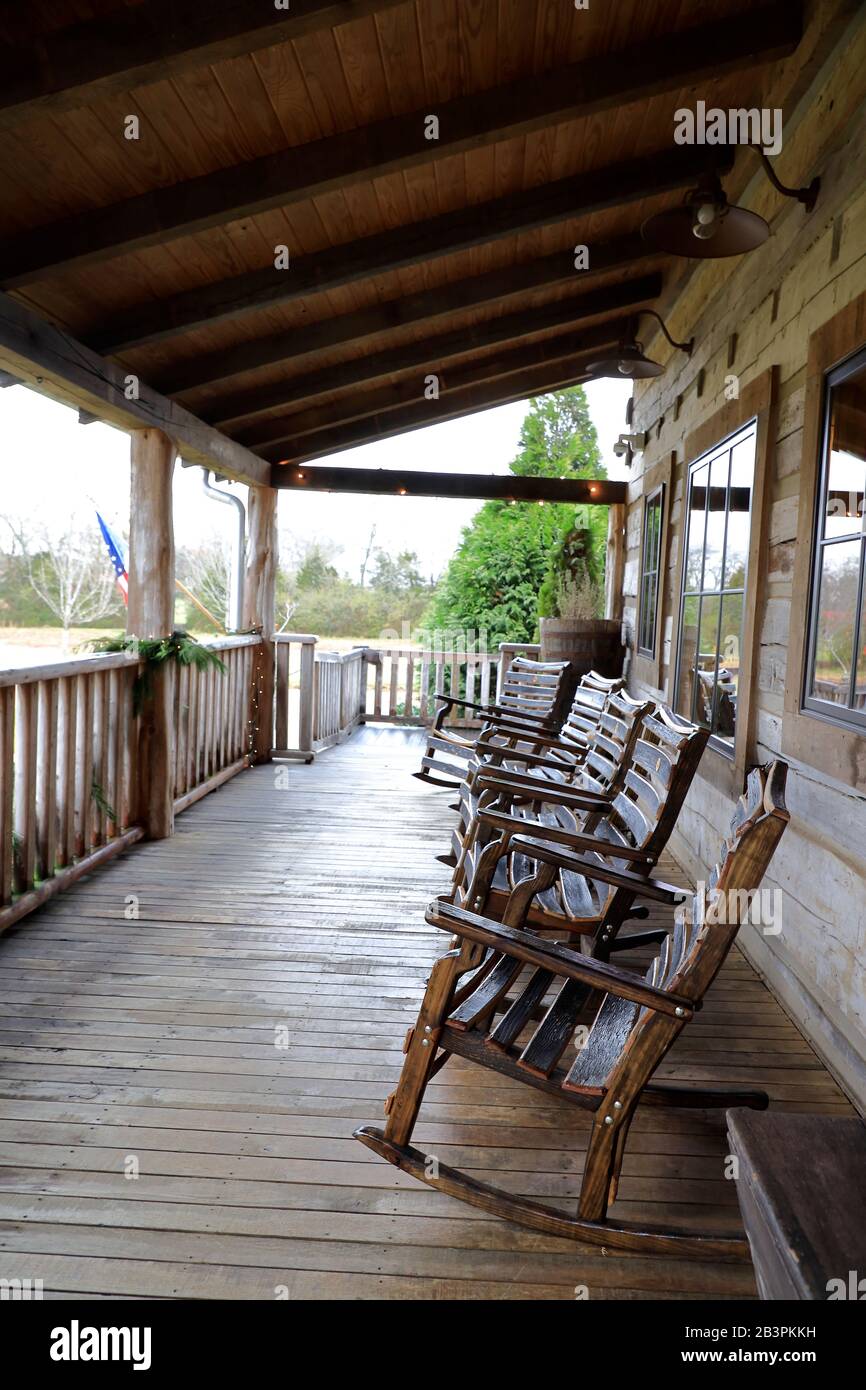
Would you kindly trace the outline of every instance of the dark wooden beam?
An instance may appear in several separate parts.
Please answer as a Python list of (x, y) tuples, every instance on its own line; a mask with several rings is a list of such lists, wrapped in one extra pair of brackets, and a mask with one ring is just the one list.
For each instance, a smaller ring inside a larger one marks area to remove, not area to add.
[(272, 260), (266, 267), (162, 299), (131, 307), (80, 335), (96, 350), (111, 355), (187, 332), (203, 325), (294, 302), (311, 295), (543, 227), (568, 221), (614, 206), (623, 205), (686, 186), (712, 166), (722, 174), (733, 164), (731, 150), (684, 145), (469, 207), (293, 259), (288, 271), (275, 269)]
[[(803, 28), (798, 0), (777, 1), (749, 11), (747, 23), (728, 17), (623, 49), (438, 104), (428, 101), (418, 110), (156, 190), (20, 234), (0, 247), (0, 261), (7, 289), (45, 278), (49, 271), (108, 258), (361, 183), (567, 121), (647, 100), (655, 95), (784, 57), (795, 49)], [(439, 119), (439, 139), (425, 139), (426, 122), (431, 110)]]
[(493, 407), (570, 386), (587, 380), (588, 355), (584, 354), (515, 372), (497, 379), (446, 393), (437, 400), (420, 400), (357, 421), (341, 424), (274, 445), (260, 447), (256, 452), (270, 463), (293, 462), (320, 457), (485, 410)]
[(235, 58), (401, 4), (406, 0), (294, 0), (282, 9), (269, 0), (148, 0), (142, 3), (35, 37), (30, 43), (0, 46), (0, 132), (34, 116), (86, 106), (114, 94), (183, 74), (198, 67)]
[(160, 389), (178, 395), (223, 382), (246, 372), (352, 344), (374, 336), (424, 322), (431, 323), (475, 307), (498, 303), (515, 296), (569, 282), (579, 285), (657, 257), (637, 233), (589, 248), (589, 269), (575, 270), (573, 249), (569, 248), (534, 260), (443, 285), (346, 314), (310, 323), (267, 337), (240, 342), (230, 348), (177, 363), (156, 379)]
[(587, 505), (609, 505), (626, 502), (627, 483), (619, 481), (534, 476), (482, 474), (467, 472), (440, 473), (427, 471), (341, 468), (316, 466), (303, 468), (275, 465), (272, 470), (271, 486), (277, 489), (358, 493), (380, 495), (395, 495), (535, 502), (561, 502)]
[[(302, 436), (333, 428), (422, 402), (430, 374), (416, 371), (407, 379), (383, 385), (376, 389), (354, 393), (346, 400), (325, 403), (278, 416), (272, 416), (233, 433), (232, 437), (252, 449), (282, 441), (300, 441)], [(586, 360), (628, 337), (629, 319), (618, 318), (577, 333), (573, 330), (534, 343), (523, 343), (450, 368), (440, 368), (435, 372), (441, 399), (474, 385), (495, 380), (515, 372), (573, 359), (580, 353)]]
[(134, 383), (123, 369), (112, 364), (10, 296), (0, 293), (0, 372), (9, 372), (22, 384), (128, 431), (154, 427), (170, 437), (185, 460), (209, 467), (230, 478), (249, 484), (267, 484), (269, 467), (253, 453), (137, 379)]
[(581, 320), (652, 302), (662, 292), (663, 278), (658, 272), (618, 282), (532, 310), (522, 310), (414, 342), (368, 354), (274, 383), (222, 397), (203, 415), (213, 424), (225, 427), (228, 422), (259, 417), (274, 411), (311, 402), (315, 398), (370, 385), (374, 381), (426, 365), (434, 369), (453, 358), (568, 326), (580, 329), (583, 342), (586, 330), (580, 328)]

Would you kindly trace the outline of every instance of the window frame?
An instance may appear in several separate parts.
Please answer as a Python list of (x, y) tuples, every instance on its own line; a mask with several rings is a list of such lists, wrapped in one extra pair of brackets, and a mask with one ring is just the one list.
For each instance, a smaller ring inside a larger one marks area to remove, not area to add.
[[(699, 615), (706, 597), (718, 598), (719, 608), (716, 637), (716, 672), (721, 662), (721, 630), (725, 596), (743, 595), (743, 617), (739, 640), (740, 647), (744, 650), (747, 629), (746, 616), (751, 574), (752, 531), (755, 515), (755, 503), (758, 475), (759, 421), (756, 413), (687, 463), (684, 480), (682, 547), (682, 561), (679, 579), (677, 644), (673, 656), (672, 682), (673, 708), (677, 710), (682, 674), (683, 617), (687, 597), (699, 598)], [(742, 585), (731, 589), (724, 588), (730, 506), (730, 456), (728, 464), (727, 492), (722, 545), (721, 588), (708, 591), (704, 587), (708, 517), (708, 508), (704, 523), (701, 585), (695, 593), (686, 593), (686, 561), (690, 537), (690, 501), (694, 475), (704, 467), (708, 468), (708, 484), (713, 461), (724, 452), (730, 453), (735, 444), (749, 438), (753, 439), (753, 462), (748, 519), (749, 539)], [(714, 732), (709, 735), (708, 746), (732, 763), (736, 759), (739, 717), (732, 738), (726, 738)], [(745, 667), (741, 660), (738, 672), (737, 714), (740, 708), (739, 694)], [(696, 681), (692, 696), (692, 710), (684, 717), (695, 723), (694, 708), (697, 691)], [(714, 692), (714, 715), (716, 697)]]
[(679, 641), (679, 606), (675, 600), (682, 591), (683, 545), (684, 471), (688, 461), (700, 456), (755, 417), (758, 425), (748, 566), (750, 576), (740, 660), (740, 679), (733, 761), (708, 744), (697, 775), (724, 796), (735, 800), (743, 792), (747, 770), (755, 752), (761, 631), (768, 588), (766, 555), (770, 542), (770, 524), (774, 450), (779, 393), (779, 368), (774, 364), (739, 387), (739, 392), (688, 431), (683, 442), (683, 462), (677, 471), (670, 512), (676, 523), (671, 545), (676, 547), (671, 586), (671, 630), (664, 667), (663, 697), (670, 701), (674, 677), (674, 663)]
[[(645, 494), (641, 530), (641, 557), (638, 584), (638, 597), (635, 648), (637, 654), (650, 660), (655, 659), (658, 644), (659, 624), (659, 607), (664, 558), (663, 552), (666, 494), (665, 482), (661, 481), (650, 492)], [(641, 644), (645, 614), (645, 579), (648, 573), (653, 574), (655, 579), (651, 641), (647, 644)], [(658, 503), (658, 526), (655, 553), (655, 569), (648, 571), (646, 567), (647, 547), (647, 529), (650, 511)]]
[[(790, 603), (791, 615), (809, 613), (814, 509), (823, 444), (822, 428), (825, 379), (827, 373), (860, 350), (866, 337), (866, 291), (862, 291), (810, 333), (807, 358), (802, 443), (799, 472), (796, 478), (799, 506), (794, 533), (794, 562)], [(866, 764), (863, 732), (848, 722), (841, 722), (820, 712), (800, 708), (807, 649), (808, 623), (801, 634), (791, 631), (785, 672), (781, 750), (784, 757), (791, 758), (856, 791), (866, 790)]]
[[(817, 639), (823, 554), (828, 546), (849, 543), (856, 534), (829, 540), (822, 534), (829, 483), (830, 458), (829, 453), (832, 397), (833, 389), (866, 366), (866, 341), (862, 346), (823, 373), (821, 396), (821, 421), (814, 496), (812, 508), (806, 636), (800, 695), (800, 712), (857, 733), (866, 734), (866, 708), (861, 711), (854, 708), (852, 703), (841, 706), (811, 694)], [(857, 655), (864, 636), (863, 615), (864, 588), (866, 584), (866, 510), (860, 528), (860, 557), (854, 615), (855, 619), (852, 650), (852, 667), (849, 682), (848, 700), (852, 702), (856, 689)]]

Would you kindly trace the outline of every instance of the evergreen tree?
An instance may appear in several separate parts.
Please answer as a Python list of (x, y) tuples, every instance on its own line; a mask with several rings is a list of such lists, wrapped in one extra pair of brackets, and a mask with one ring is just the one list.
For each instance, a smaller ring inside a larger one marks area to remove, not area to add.
[[(464, 531), (460, 545), (449, 563), (424, 623), (432, 631), (485, 631), (490, 649), (503, 641), (532, 642), (537, 632), (539, 594), (563, 542), (576, 526), (589, 528), (596, 571), (603, 573), (607, 507), (491, 501), (484, 504)], [(605, 478), (595, 428), (590, 420), (584, 388), (577, 386), (532, 399), (521, 428), (518, 453), (510, 466), (513, 473), (526, 476)]]

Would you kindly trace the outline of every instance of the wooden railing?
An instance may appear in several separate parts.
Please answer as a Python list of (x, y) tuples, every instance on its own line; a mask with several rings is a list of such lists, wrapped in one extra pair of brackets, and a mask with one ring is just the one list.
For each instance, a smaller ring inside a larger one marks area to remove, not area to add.
[[(141, 782), (138, 759), (140, 724), (132, 689), (144, 666), (133, 656), (113, 653), (0, 673), (0, 931), (63, 888), (142, 837), (138, 803)], [(176, 667), (174, 738), (174, 806), (176, 814), (242, 769), (248, 761), (254, 661), (262, 638), (237, 635), (212, 643), (226, 669)]]
[[(462, 696), (469, 700), (487, 704), (495, 695), (499, 654), (454, 652), (392, 648), (368, 649), (365, 718), (376, 721), (429, 725), (435, 716), (437, 691)], [(450, 722), (466, 726), (478, 722), (467, 718), (465, 712), (457, 708), (450, 717)]]
[(317, 751), (343, 741), (362, 719), (362, 682), (365, 671), (366, 648), (356, 648), (346, 653), (326, 652), (316, 653), (314, 668), (313, 710), (313, 747)]
[(274, 753), (278, 756), (299, 756), (308, 761), (319, 751), (343, 740), (363, 717), (362, 694), (368, 648), (358, 647), (344, 653), (317, 650), (318, 638), (313, 634), (281, 633), (275, 637), (276, 682), (275, 696)]
[(225, 667), (224, 672), (213, 666), (201, 669), (191, 665), (179, 666), (175, 683), (175, 767), (174, 780), (175, 810), (177, 814), (247, 766), (250, 741), (251, 698), (256, 650), (263, 640), (256, 636), (231, 636), (207, 644), (209, 649), (216, 652)]
[(275, 697), (274, 752), (289, 756), (301, 756), (310, 761), (314, 753), (314, 667), (318, 638), (313, 634), (282, 633), (275, 635)]
[(127, 655), (107, 655), (0, 673), (0, 929), (5, 928), (85, 872), (140, 838), (143, 832), (137, 824), (137, 722), (133, 715), (132, 689), (140, 664)]
[[(0, 931), (72, 881), (141, 838), (139, 743), (141, 721), (134, 707), (133, 686), (143, 668), (135, 657), (119, 653), (0, 673)], [(435, 693), (441, 690), (485, 703), (495, 697), (498, 670), (526, 646), (507, 646), (495, 654), (361, 647), (342, 653), (320, 651), (312, 634), (281, 634), (275, 639), (276, 691), (273, 713), (273, 752), (307, 757), (344, 739), (363, 720), (430, 725), (435, 715)], [(211, 644), (226, 668), (178, 666), (174, 674), (173, 763), (168, 764), (177, 814), (248, 764), (254, 720), (266, 719), (270, 731), (272, 710), (258, 710), (254, 691), (262, 638), (237, 635)], [(470, 724), (459, 707), (451, 717), (455, 723)]]
[[(533, 644), (503, 644), (497, 653), (448, 652), (398, 647), (359, 647), (345, 653), (320, 651), (315, 635), (287, 633), (276, 636), (276, 683), (274, 752), (276, 756), (300, 756), (310, 760), (315, 753), (344, 739), (360, 721), (431, 725), (436, 713), (436, 693), (441, 691), (484, 704), (496, 700), (503, 672), (516, 654), (537, 655), (539, 648)], [(481, 722), (456, 706), (447, 722), (473, 728)]]

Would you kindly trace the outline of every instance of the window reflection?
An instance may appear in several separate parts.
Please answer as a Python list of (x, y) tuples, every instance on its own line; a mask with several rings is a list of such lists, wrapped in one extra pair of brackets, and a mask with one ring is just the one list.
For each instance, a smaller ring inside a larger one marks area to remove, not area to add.
[(732, 749), (735, 735), (750, 526), (751, 501), (755, 461), (756, 428), (754, 422), (692, 466), (689, 479), (688, 514), (676, 688), (676, 710), (709, 729), (716, 740)]
[(640, 590), (640, 612), (638, 634), (638, 649), (648, 655), (653, 655), (655, 648), (659, 582), (660, 554), (663, 490), (659, 489), (647, 498), (645, 505)]
[(864, 578), (866, 543), (864, 499), (866, 492), (866, 348), (829, 375), (826, 402), (824, 453), (818, 495), (818, 512), (805, 691), (807, 707), (825, 708), (862, 726), (866, 721), (866, 589)]

